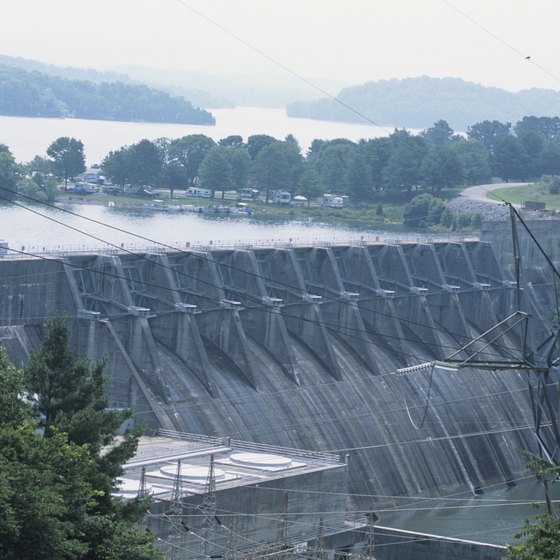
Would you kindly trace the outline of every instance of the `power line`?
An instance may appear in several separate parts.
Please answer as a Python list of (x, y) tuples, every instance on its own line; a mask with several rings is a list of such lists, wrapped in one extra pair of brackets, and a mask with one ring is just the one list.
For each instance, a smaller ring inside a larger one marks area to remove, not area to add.
[(560, 83), (560, 77), (551, 72), (536, 62), (533, 57), (523, 52), (483, 25), (465, 12), (460, 9), (448, 0), (440, 0), (445, 4), (480, 29), (510, 50), (516, 54), (522, 59), (532, 64), (552, 78)]
[(297, 78), (314, 89), (374, 126), (381, 129), (390, 134), (391, 131), (343, 101), (296, 72), (292, 69), (242, 38), (223, 25), (199, 11), (183, 0), (175, 0), (177, 3), (206, 21), (267, 60), (283, 70)]
[[(174, 273), (193, 279), (218, 290), (223, 290), (223, 287), (187, 274), (172, 267), (167, 266), (160, 262), (149, 259), (144, 255), (140, 255), (125, 248), (62, 222), (52, 217), (38, 212), (24, 205), (20, 204), (5, 197), (0, 196), (0, 200), (4, 200), (33, 213), (104, 243), (124, 252), (148, 261), (152, 264), (168, 269)], [(55, 208), (72, 215), (111, 229), (122, 232), (183, 254), (192, 255), (192, 252), (182, 250), (146, 237), (76, 213), (66, 209), (60, 209), (53, 205), (18, 193), (18, 196), (51, 208)], [(305, 289), (285, 283), (275, 278), (273, 279), (257, 273), (236, 267), (226, 263), (219, 263), (203, 255), (197, 253), (196, 258), (210, 262), (214, 265), (221, 266), (262, 280), (303, 294), (308, 293)], [(375, 314), (386, 316), (402, 323), (425, 328), (438, 332), (438, 330), (430, 324), (418, 323), (392, 314), (384, 313), (378, 310), (373, 310)], [(372, 333), (351, 327), (345, 327), (345, 336), (371, 344), (370, 338), (364, 339), (350, 335), (348, 331), (364, 334), (369, 337)], [(339, 298), (333, 298), (323, 294), (323, 300), (350, 306), (351, 303)], [(439, 348), (447, 348), (440, 343), (423, 341), (424, 346)], [(451, 332), (439, 327), (453, 337), (468, 339), (465, 335)], [(197, 293), (196, 297), (207, 299), (216, 303), (220, 302), (204, 294)], [(272, 311), (265, 306), (260, 304), (251, 308), (267, 312)], [(385, 338), (394, 338), (401, 341), (406, 339), (402, 337), (386, 334)], [(301, 318), (286, 313), (285, 308), (280, 312), (292, 318)], [(405, 356), (410, 356), (397, 349), (393, 348), (392, 350)], [(507, 352), (511, 351), (497, 344), (495, 346)], [(331, 325), (333, 332), (339, 334), (336, 326)], [(161, 286), (158, 288), (174, 291), (168, 287)], [(412, 342), (417, 344), (418, 340), (407, 339)], [(313, 320), (306, 318), (301, 320), (314, 322)], [(438, 295), (437, 291), (429, 295)], [(456, 349), (449, 345), (448, 349)], [(314, 321), (317, 325), (321, 322)], [(0, 187), (0, 190), (8, 190)], [(447, 293), (442, 289), (441, 293)], [(489, 356), (495, 355), (489, 352)], [(145, 281), (141, 283), (148, 285)]]

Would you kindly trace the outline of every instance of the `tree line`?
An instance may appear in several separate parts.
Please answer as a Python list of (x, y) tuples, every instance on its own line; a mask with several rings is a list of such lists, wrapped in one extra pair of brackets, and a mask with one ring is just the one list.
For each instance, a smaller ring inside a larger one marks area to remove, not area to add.
[(280, 189), (303, 195), (310, 199), (327, 192), (348, 195), (354, 203), (374, 201), (380, 194), (406, 200), (423, 191), (437, 196), (443, 189), (485, 183), (498, 176), (505, 181), (534, 179), (544, 175), (560, 175), (560, 117), (525, 117), (514, 126), (496, 121), (484, 121), (469, 127), (466, 137), (456, 134), (446, 121), (440, 120), (419, 135), (413, 135), (405, 129), (395, 130), (390, 136), (353, 142), (346, 139), (314, 140), (305, 156), (293, 135), (281, 140), (263, 134), (251, 135), (245, 143), (240, 135), (229, 136), (216, 142), (202, 133), (171, 140), (163, 138), (155, 141), (144, 140), (109, 153), (102, 162), (102, 170), (117, 185), (134, 184), (157, 186), (173, 190), (197, 184), (213, 191), (237, 190), (251, 186), (266, 192), (267, 202), (271, 191)]
[(211, 113), (195, 107), (185, 99), (144, 85), (126, 84), (122, 82), (110, 82), (94, 83), (90, 81), (67, 79), (35, 71), (31, 72), (5, 65), (0, 65), (0, 114), (11, 116), (50, 117), (70, 117), (88, 119), (151, 122), (160, 122), (214, 125), (215, 121)]
[(442, 117), (453, 127), (464, 132), (470, 124), (490, 119), (515, 122), (526, 115), (528, 106), (536, 114), (546, 116), (556, 116), (560, 102), (560, 92), (549, 89), (533, 89), (513, 93), (496, 87), (487, 87), (457, 78), (439, 78), (424, 76), (412, 78), (381, 80), (344, 88), (336, 96), (337, 100), (324, 98), (308, 101), (296, 101), (287, 105), (288, 116), (364, 124), (364, 117), (379, 123), (391, 123), (395, 126), (424, 129)]
[[(249, 136), (246, 142), (237, 134), (216, 141), (203, 134), (193, 134), (174, 139), (143, 140), (110, 152), (101, 162), (102, 173), (116, 186), (134, 185), (168, 188), (172, 197), (175, 190), (196, 186), (222, 192), (250, 187), (264, 191), (267, 203), (273, 190), (285, 190), (313, 199), (324, 193), (346, 195), (356, 205), (387, 199), (406, 202), (418, 194), (427, 193), (437, 197), (445, 189), (484, 183), (495, 177), (505, 180), (533, 180), (545, 175), (560, 176), (560, 118), (527, 116), (514, 125), (497, 121), (484, 121), (469, 127), (465, 136), (456, 134), (446, 121), (440, 120), (417, 136), (404, 129), (397, 129), (389, 136), (353, 142), (347, 139), (314, 140), (305, 155), (292, 134), (281, 141), (263, 133)], [(0, 145), (0, 188), (18, 190), (49, 200), (55, 193), (49, 173), (66, 182), (86, 170), (83, 143), (75, 138), (61, 137), (47, 148), (47, 158), (39, 156), (24, 166), (17, 166), (7, 146)]]

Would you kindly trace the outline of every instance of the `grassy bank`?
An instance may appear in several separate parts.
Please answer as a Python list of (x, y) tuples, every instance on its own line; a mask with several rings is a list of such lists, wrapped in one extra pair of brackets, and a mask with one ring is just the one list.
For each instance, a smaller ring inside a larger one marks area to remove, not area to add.
[[(403, 224), (403, 214), (408, 201), (418, 193), (414, 192), (407, 196), (378, 195), (367, 204), (356, 206), (349, 204), (342, 208), (326, 208), (314, 201), (309, 205), (295, 206), (266, 203), (262, 200), (243, 200), (252, 210), (254, 219), (269, 221), (284, 221), (317, 222), (329, 224), (343, 224), (352, 227), (409, 231)], [(144, 197), (122, 196), (101, 194), (83, 195), (61, 194), (56, 201), (77, 204), (97, 204), (114, 206), (118, 208), (143, 208), (154, 203), (168, 206), (191, 205), (204, 208), (210, 205), (234, 206), (238, 200), (235, 192), (226, 192), (223, 199), (220, 192), (216, 193), (216, 198), (212, 199), (185, 196), (184, 191), (176, 191), (172, 199), (167, 191), (158, 191), (156, 200)], [(458, 194), (460, 189), (446, 190), (439, 194), (442, 199), (449, 199)], [(446, 231), (444, 227), (429, 231)], [(473, 228), (463, 228), (467, 231), (473, 231)]]
[(546, 204), (546, 209), (551, 210), (560, 211), (560, 194), (550, 194), (548, 185), (543, 182), (533, 184), (522, 187), (508, 187), (493, 191), (487, 194), (487, 198), (508, 202), (515, 205), (521, 205), (526, 201), (531, 201), (542, 202)]

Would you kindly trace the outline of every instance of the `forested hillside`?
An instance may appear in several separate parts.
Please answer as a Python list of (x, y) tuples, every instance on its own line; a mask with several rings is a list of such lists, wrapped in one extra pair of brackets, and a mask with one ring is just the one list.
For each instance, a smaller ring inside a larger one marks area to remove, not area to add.
[(295, 102), (288, 105), (288, 116), (362, 123), (368, 122), (361, 116), (343, 105), (348, 106), (380, 125), (413, 128), (426, 128), (439, 119), (445, 119), (454, 129), (464, 131), (472, 124), (486, 120), (495, 120), (513, 123), (528, 115), (552, 117), (560, 113), (560, 93), (552, 90), (534, 89), (514, 93), (496, 88), (485, 87), (456, 78), (433, 78), (425, 77), (385, 80), (342, 89), (337, 97), (343, 104), (331, 99)]
[(11, 116), (50, 117), (69, 117), (89, 119), (152, 122), (165, 122), (187, 124), (215, 124), (213, 116), (207, 111), (193, 107), (191, 103), (179, 97), (173, 97), (167, 93), (142, 85), (125, 84), (121, 82), (111, 82), (93, 83), (89, 81), (67, 79), (5, 65), (0, 65), (0, 114)]

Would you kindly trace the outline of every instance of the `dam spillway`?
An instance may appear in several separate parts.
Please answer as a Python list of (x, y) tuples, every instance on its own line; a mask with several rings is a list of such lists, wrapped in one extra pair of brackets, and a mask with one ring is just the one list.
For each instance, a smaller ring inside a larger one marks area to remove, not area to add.
[[(279, 446), (340, 453), (348, 456), (352, 504), (368, 507), (374, 502), (388, 503), (396, 496), (436, 496), (465, 491), (476, 492), (491, 484), (510, 484), (525, 472), (522, 450), (537, 451), (526, 371), (424, 370), (404, 375), (396, 372), (405, 367), (444, 359), (515, 311), (517, 291), (510, 271), (504, 266), (491, 241), (330, 245), (328, 246), (217, 249), (153, 250), (135, 254), (114, 250), (85, 254), (62, 254), (41, 258), (0, 259), (0, 338), (14, 362), (23, 363), (40, 342), (46, 322), (56, 314), (68, 317), (75, 351), (96, 360), (105, 358), (111, 407), (133, 407), (136, 421), (146, 426), (239, 439)], [(520, 352), (522, 333), (513, 329), (495, 342), (480, 340), (481, 355), (507, 357)], [(536, 296), (527, 298), (537, 320), (534, 333), (547, 333), (547, 315), (536, 310), (548, 289), (542, 282)]]

